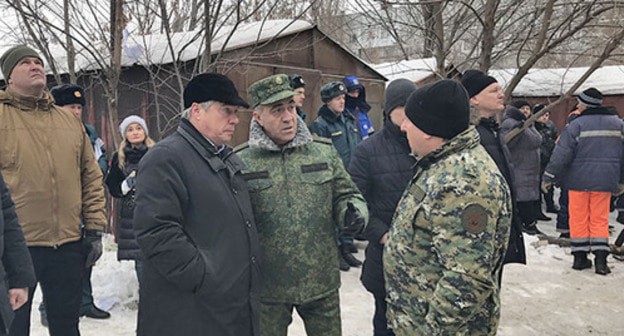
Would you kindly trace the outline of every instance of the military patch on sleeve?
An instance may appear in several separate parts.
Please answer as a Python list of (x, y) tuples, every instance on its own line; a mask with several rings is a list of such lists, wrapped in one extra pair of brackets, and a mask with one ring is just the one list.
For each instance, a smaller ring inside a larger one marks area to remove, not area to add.
[(486, 227), (488, 219), (488, 215), (486, 209), (482, 206), (478, 204), (469, 204), (463, 211), (461, 215), (461, 221), (463, 228), (467, 231), (471, 233), (476, 234), (480, 233), (484, 231)]
[(257, 179), (264, 179), (269, 178), (269, 172), (267, 171), (256, 171), (258, 172), (253, 172), (241, 174), (241, 177), (246, 181)]
[(424, 191), (419, 186), (415, 186), (415, 189), (413, 193), (413, 196), (416, 201), (420, 203), (424, 199), (426, 195)]
[(302, 165), (301, 167), (301, 171), (302, 173), (306, 173), (320, 171), (329, 169), (328, 163), (324, 162), (323, 163), (319, 163), (306, 165)]

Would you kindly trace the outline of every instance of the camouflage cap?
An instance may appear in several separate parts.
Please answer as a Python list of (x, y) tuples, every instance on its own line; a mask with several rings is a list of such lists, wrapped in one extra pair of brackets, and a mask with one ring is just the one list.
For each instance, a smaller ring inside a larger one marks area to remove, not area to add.
[(291, 87), (289, 77), (284, 74), (277, 74), (260, 80), (252, 84), (247, 91), (247, 96), (252, 108), (254, 108), (260, 105), (265, 105), (274, 103), (293, 96), (297, 94), (297, 92), (293, 91)]

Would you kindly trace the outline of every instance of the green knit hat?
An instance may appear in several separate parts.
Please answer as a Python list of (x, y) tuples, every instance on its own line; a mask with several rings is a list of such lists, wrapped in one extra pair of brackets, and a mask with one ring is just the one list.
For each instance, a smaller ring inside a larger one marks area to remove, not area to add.
[(8, 81), (12, 71), (19, 61), (25, 57), (37, 57), (43, 64), (43, 61), (37, 52), (33, 49), (25, 45), (19, 45), (6, 50), (0, 58), (0, 65), (2, 73), (4, 77), (5, 82)]

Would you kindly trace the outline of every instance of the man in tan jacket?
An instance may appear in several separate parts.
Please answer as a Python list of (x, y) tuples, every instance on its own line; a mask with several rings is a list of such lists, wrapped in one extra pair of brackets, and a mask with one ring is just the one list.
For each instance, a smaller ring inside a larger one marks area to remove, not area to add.
[[(102, 253), (101, 234), (106, 224), (104, 192), (101, 172), (96, 162), (89, 139), (80, 120), (70, 113), (54, 105), (54, 100), (46, 89), (46, 80), (43, 61), (36, 51), (24, 45), (19, 45), (5, 51), (0, 58), (0, 65), (7, 87), (5, 91), (0, 90), (0, 168), (15, 203), (16, 209), (33, 262), (37, 280), (41, 284), (43, 296), (47, 304), (50, 335), (60, 335), (67, 336), (80, 335), (78, 327), (83, 267), (94, 264)], [(9, 335), (27, 335), (30, 324), (31, 300), (16, 312)], [(31, 298), (36, 287), (32, 287), (28, 290)], [(80, 226), (81, 218), (84, 223), (84, 230)]]

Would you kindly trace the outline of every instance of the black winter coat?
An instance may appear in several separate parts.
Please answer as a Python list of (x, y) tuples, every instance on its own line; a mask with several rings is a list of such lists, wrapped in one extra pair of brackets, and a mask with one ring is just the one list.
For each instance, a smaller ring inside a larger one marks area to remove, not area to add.
[(546, 124), (539, 122), (535, 122), (535, 127), (542, 137), (542, 142), (540, 148), (540, 176), (542, 175), (550, 159), (558, 138), (559, 137), (559, 133), (554, 123), (549, 120)]
[(116, 241), (118, 246), (117, 255), (117, 260), (141, 260), (141, 253), (135, 235), (133, 227), (133, 214), (135, 206), (135, 200), (136, 188), (132, 188), (126, 195), (123, 195), (121, 187), (122, 183), (132, 171), (136, 171), (140, 160), (147, 151), (147, 146), (141, 146), (137, 148), (128, 147), (124, 150), (126, 158), (123, 170), (119, 167), (119, 160), (117, 151), (114, 153), (111, 164), (110, 169), (105, 181), (111, 195), (120, 200), (120, 212), (119, 221), (115, 221), (115, 233)]
[(0, 261), (0, 274), (2, 281), (0, 281), (0, 335), (7, 335), (14, 317), (14, 313), (9, 303), (8, 290), (12, 288), (25, 288), (34, 287), (36, 284), (35, 274), (29, 251), (27, 247), (25, 239), (15, 211), (15, 207), (5, 183), (0, 174), (0, 184), (2, 215), (0, 218)]
[(368, 204), (369, 208), (369, 223), (365, 231), (365, 235), (369, 243), (366, 249), (366, 258), (364, 262), (361, 278), (362, 283), (373, 294), (384, 295), (385, 291), (384, 286), (382, 259), (383, 246), (379, 242), (383, 235), (388, 232), (397, 205), (404, 191), (413, 175), (412, 167), (416, 161), (414, 157), (410, 155), (411, 150), (405, 136), (395, 124), (388, 120), (383, 129), (366, 139), (357, 146), (349, 166), (349, 172)]
[(260, 283), (259, 262), (260, 248), (247, 186), (240, 174), (244, 164), (229, 148), (218, 154), (213, 146), (186, 119), (182, 119), (176, 132), (150, 149), (140, 162), (137, 177), (137, 188), (134, 226), (144, 263), (143, 277), (140, 292), (138, 327), (138, 336), (182, 335), (259, 336), (259, 295)]
[(511, 191), (513, 207), (512, 224), (510, 230), (509, 246), (504, 259), (504, 263), (519, 263), (526, 264), (526, 255), (522, 230), (522, 225), (516, 204), (515, 194), (512, 171), (512, 167), (510, 163), (511, 155), (503, 139), (500, 135), (499, 127), (495, 120), (491, 118), (482, 118), (476, 127), (481, 139), (480, 142), (494, 161), (506, 180)]

